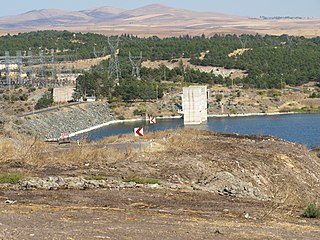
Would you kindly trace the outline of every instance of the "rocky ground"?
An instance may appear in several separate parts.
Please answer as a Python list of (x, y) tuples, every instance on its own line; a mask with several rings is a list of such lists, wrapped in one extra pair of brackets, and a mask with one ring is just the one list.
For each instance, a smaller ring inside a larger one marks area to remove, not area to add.
[(317, 202), (320, 194), (320, 161), (316, 152), (311, 152), (303, 146), (267, 136), (256, 136), (229, 134), (221, 134), (189, 129), (160, 132), (145, 135), (143, 141), (152, 142), (151, 147), (139, 151), (128, 148), (124, 151), (107, 148), (110, 143), (124, 144), (129, 147), (134, 138), (129, 136), (114, 136), (98, 143), (87, 143), (63, 145), (48, 144), (35, 140), (28, 142), (14, 141), (2, 143), (0, 158), (0, 172), (22, 173), (23, 177), (17, 184), (2, 184), (0, 191), (0, 238), (5, 239), (318, 239), (320, 231), (320, 222), (316, 219), (308, 219), (303, 217), (305, 207), (312, 202)]
[(39, 114), (32, 115), (25, 117), (19, 119), (17, 126), (20, 132), (27, 133), (40, 136), (42, 138), (48, 139), (59, 138), (61, 133), (66, 132), (75, 132), (105, 123), (114, 119), (113, 115), (110, 112), (108, 104), (94, 103), (89, 103), (65, 108), (57, 109), (43, 113)]

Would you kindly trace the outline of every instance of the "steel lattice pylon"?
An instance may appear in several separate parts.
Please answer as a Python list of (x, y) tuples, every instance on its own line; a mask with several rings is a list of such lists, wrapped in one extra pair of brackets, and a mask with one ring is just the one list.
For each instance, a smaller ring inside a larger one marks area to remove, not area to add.
[(108, 43), (110, 50), (110, 56), (108, 72), (108, 79), (112, 79), (114, 77), (116, 81), (119, 81), (119, 79), (121, 76), (119, 58), (118, 59), (119, 49), (119, 45), (120, 41), (119, 36), (117, 39), (113, 40), (111, 40), (108, 36)]
[(132, 67), (132, 75), (136, 77), (139, 81), (140, 79), (141, 81), (140, 70), (142, 59), (142, 53), (141, 51), (139, 56), (133, 56), (132, 57), (131, 52), (129, 52), (129, 59), (131, 63)]

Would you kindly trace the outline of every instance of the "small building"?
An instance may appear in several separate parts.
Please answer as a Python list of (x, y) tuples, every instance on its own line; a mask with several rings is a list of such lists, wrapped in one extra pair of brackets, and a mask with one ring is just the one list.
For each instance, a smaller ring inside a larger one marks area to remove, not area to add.
[(95, 102), (96, 101), (96, 97), (94, 96), (87, 96), (86, 99), (87, 102)]
[(183, 90), (182, 103), (184, 118), (184, 125), (200, 124), (207, 121), (207, 109), (208, 97), (207, 86), (193, 86), (189, 87), (184, 87)]

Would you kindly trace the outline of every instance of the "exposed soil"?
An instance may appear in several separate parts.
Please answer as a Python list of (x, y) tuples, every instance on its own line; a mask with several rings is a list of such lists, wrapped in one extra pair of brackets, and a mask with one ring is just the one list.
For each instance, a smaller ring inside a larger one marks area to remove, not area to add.
[[(128, 189), (120, 190), (114, 189), (112, 190), (63, 191), (45, 191), (3, 192), (0, 201), (1, 210), (0, 217), (0, 239), (7, 239), (153, 239), (299, 239), (318, 239), (320, 231), (320, 221), (299, 218), (300, 211), (293, 211), (294, 217), (285, 216), (286, 212), (292, 212), (291, 209), (283, 209), (263, 218), (272, 206), (270, 203), (262, 204), (260, 202), (248, 201), (219, 196), (213, 194), (200, 192), (169, 191), (163, 190)], [(12, 205), (3, 203), (7, 197), (18, 201)]]
[[(1, 163), (0, 172), (23, 172), (26, 180), (17, 185), (2, 185), (0, 192), (0, 239), (319, 239), (320, 223), (317, 219), (307, 219), (302, 217), (305, 207), (312, 202), (317, 202), (320, 194), (320, 160), (315, 152), (310, 153), (304, 146), (288, 142), (269, 136), (223, 134), (187, 129), (146, 134), (143, 140), (152, 142), (152, 147), (140, 151), (116, 151), (105, 147), (113, 142), (129, 144), (135, 139), (130, 136), (118, 136), (107, 139), (97, 144), (84, 143), (79, 145), (75, 144), (61, 146), (34, 142), (23, 147), (21, 142), (14, 141), (12, 145), (0, 145), (8, 154), (0, 156)], [(72, 177), (83, 179), (87, 176), (102, 176), (109, 180), (96, 180), (94, 187), (76, 184), (70, 190), (62, 183), (59, 190), (45, 190), (36, 187), (24, 188), (26, 182), (44, 178), (46, 184), (51, 184), (49, 176), (62, 182), (66, 179)], [(123, 183), (121, 179), (125, 179), (135, 176), (145, 179), (157, 179), (161, 184), (147, 184)]]

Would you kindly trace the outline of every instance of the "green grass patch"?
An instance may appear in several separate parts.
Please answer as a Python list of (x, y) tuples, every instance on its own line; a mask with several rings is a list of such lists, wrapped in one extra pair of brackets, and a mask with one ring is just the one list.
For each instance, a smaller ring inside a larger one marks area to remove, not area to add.
[(99, 175), (92, 175), (84, 177), (85, 180), (107, 180), (107, 177)]
[(156, 179), (143, 178), (139, 177), (129, 177), (122, 180), (125, 182), (134, 182), (138, 184), (160, 184), (160, 181)]
[(318, 207), (315, 203), (311, 203), (311, 205), (310, 203), (304, 213), (304, 216), (308, 218), (320, 218), (320, 207)]
[(15, 184), (20, 183), (18, 182), (24, 178), (23, 174), (19, 173), (0, 173), (0, 184), (10, 183), (11, 184)]

